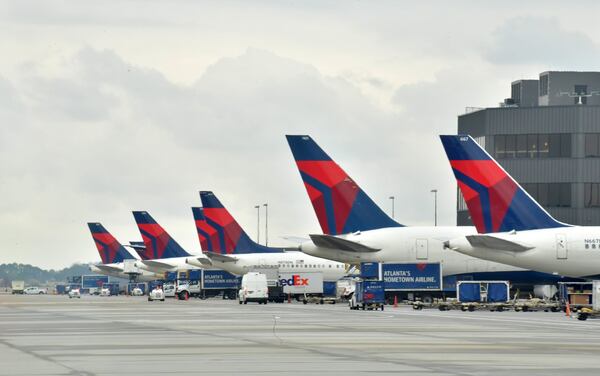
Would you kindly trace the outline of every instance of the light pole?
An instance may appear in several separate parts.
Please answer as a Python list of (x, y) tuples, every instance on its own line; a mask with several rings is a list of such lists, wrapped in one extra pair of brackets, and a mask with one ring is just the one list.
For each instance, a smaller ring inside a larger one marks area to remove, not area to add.
[(260, 205), (257, 205), (253, 207), (256, 209), (257, 209), (257, 243), (261, 242), (260, 241)]
[(437, 226), (437, 189), (433, 189), (429, 192), (434, 193), (434, 226)]
[(268, 203), (263, 204), (263, 205), (265, 208), (265, 246), (268, 246)]
[(391, 200), (392, 204), (392, 218), (394, 218), (395, 214), (395, 196), (390, 196), (389, 199)]

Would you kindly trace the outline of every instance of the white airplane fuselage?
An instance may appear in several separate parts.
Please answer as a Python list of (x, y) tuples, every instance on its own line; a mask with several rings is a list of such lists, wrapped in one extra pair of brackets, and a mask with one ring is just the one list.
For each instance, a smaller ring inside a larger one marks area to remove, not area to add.
[(336, 281), (348, 274), (343, 263), (313, 256), (297, 251), (289, 251), (291, 252), (273, 253), (260, 253), (242, 254), (230, 255), (238, 260), (234, 261), (221, 261), (214, 259), (210, 259), (214, 267), (219, 268), (236, 275), (241, 275), (258, 268), (278, 268), (280, 273), (322, 272), (324, 281)]
[(466, 226), (456, 227), (394, 227), (365, 231), (339, 237), (379, 250), (375, 252), (358, 252), (318, 247), (312, 242), (303, 243), (300, 247), (301, 251), (310, 255), (329, 259), (341, 262), (356, 264), (362, 262), (397, 263), (441, 263), (443, 275), (448, 276), (467, 273), (526, 271), (521, 268), (480, 259), (461, 254), (445, 248), (443, 243), (448, 240), (475, 234), (477, 233), (475, 228)]
[(453, 249), (466, 255), (538, 271), (572, 277), (584, 277), (600, 275), (600, 227), (573, 226), (548, 229), (530, 230), (505, 233), (492, 233), (487, 235), (521, 244), (532, 249), (521, 251), (510, 251), (479, 247), (473, 247), (465, 237), (456, 238), (449, 241), (449, 246)]

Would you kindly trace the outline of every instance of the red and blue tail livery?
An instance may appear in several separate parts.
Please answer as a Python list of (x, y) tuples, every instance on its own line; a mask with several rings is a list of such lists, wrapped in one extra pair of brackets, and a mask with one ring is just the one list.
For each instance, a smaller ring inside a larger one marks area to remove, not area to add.
[(181, 257), (187, 257), (191, 255), (183, 249), (149, 214), (145, 211), (134, 211), (133, 214), (142, 237), (145, 247), (144, 251), (140, 252), (143, 259), (157, 259)]
[(286, 137), (316, 214), (323, 233), (333, 235), (391, 227), (398, 227), (403, 226), (393, 220), (376, 205), (366, 194), (317, 144), (311, 137), (304, 135), (287, 135)]
[[(201, 191), (200, 195), (203, 207), (202, 212), (205, 218), (205, 223), (211, 228), (205, 231), (208, 236), (209, 243), (208, 250), (215, 253), (226, 254), (270, 253), (276, 253), (283, 252), (282, 248), (267, 247), (254, 242), (241, 227), (213, 193), (209, 191)], [(198, 227), (198, 219), (196, 219), (197, 227), (200, 237), (200, 230), (206, 229)]]
[(134, 257), (118, 242), (114, 236), (107, 231), (101, 223), (87, 223), (101, 258), (103, 264), (107, 264), (120, 263), (127, 259), (134, 259)]
[(563, 227), (569, 226), (556, 220), (539, 205), (491, 156), (468, 135), (441, 135), (441, 140), (459, 187), (467, 205), (471, 217), (479, 233), (487, 233)]
[[(203, 208), (199, 207), (192, 207), (192, 210), (199, 240), (203, 251), (215, 252), (215, 249), (218, 249), (218, 245), (219, 239), (216, 229), (207, 224), (206, 219), (203, 212)], [(213, 241), (217, 245), (213, 248)]]

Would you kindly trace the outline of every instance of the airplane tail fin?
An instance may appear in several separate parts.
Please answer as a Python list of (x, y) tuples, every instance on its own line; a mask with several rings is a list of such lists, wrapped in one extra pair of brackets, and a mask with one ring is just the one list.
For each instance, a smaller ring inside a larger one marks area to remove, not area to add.
[(207, 224), (206, 219), (203, 212), (203, 208), (199, 207), (192, 207), (193, 214), (196, 228), (198, 236), (202, 251), (214, 252), (215, 247), (212, 246), (213, 241), (218, 242), (218, 236), (217, 232), (214, 228)]
[(467, 205), (471, 217), (479, 233), (488, 233), (562, 227), (569, 226), (556, 220), (543, 208), (469, 135), (442, 135), (440, 137), (459, 187)]
[(211, 191), (201, 191), (200, 195), (203, 207), (203, 213), (207, 224), (212, 228), (212, 232), (208, 232), (212, 250), (211, 252), (223, 254), (267, 253), (275, 253), (282, 252), (281, 248), (268, 247), (258, 244), (252, 240)]
[(134, 259), (135, 257), (131, 255), (131, 253), (126, 250), (124, 246), (119, 243), (114, 236), (107, 231), (101, 223), (87, 223), (90, 230), (103, 264), (119, 263), (127, 259)]
[(156, 259), (180, 257), (187, 257), (191, 255), (181, 247), (146, 211), (134, 211), (133, 214), (142, 237), (146, 249), (142, 253), (141, 257), (145, 259)]
[(311, 137), (304, 135), (287, 135), (286, 137), (316, 214), (322, 229), (323, 233), (333, 235), (391, 227), (398, 227), (402, 226), (391, 218), (376, 205), (369, 197), (317, 144)]

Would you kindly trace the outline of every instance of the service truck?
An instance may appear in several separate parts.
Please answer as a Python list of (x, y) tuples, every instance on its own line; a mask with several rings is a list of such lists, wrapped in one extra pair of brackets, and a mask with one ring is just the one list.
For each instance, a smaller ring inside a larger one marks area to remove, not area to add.
[(13, 280), (11, 284), (12, 286), (12, 294), (23, 294), (25, 287), (25, 282), (23, 281)]

